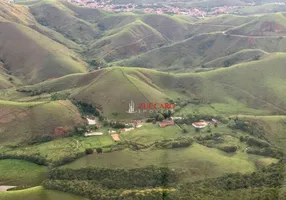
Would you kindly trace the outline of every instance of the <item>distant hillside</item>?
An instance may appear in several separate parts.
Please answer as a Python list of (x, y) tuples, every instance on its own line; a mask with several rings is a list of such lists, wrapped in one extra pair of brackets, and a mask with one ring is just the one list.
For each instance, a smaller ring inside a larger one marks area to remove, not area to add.
[(254, 6), (247, 6), (240, 8), (235, 8), (230, 12), (235, 13), (241, 15), (247, 15), (262, 14), (266, 14), (280, 12), (285, 12), (286, 10), (286, 5), (280, 5), (282, 4), (273, 3), (276, 1), (264, 1), (263, 3), (265, 4), (261, 4), (262, 2), (260, 1), (259, 0), (258, 5)]
[(164, 37), (169, 39), (172, 40), (177, 41), (185, 39), (185, 35), (187, 35), (188, 31), (188, 23), (185, 21), (175, 17), (171, 17), (167, 15), (146, 15), (142, 17), (142, 21), (149, 25), (161, 33)]
[(8, 101), (0, 101), (0, 133), (1, 131), (0, 138), (1, 144), (17, 144), (23, 142), (29, 141), (38, 140), (43, 136), (49, 135), (57, 137), (55, 129), (61, 127), (66, 130), (73, 129), (74, 126), (83, 122), (79, 113), (76, 107), (72, 105), (69, 101), (59, 101), (47, 103), (42, 102), (28, 103), (20, 103)]
[(250, 61), (262, 59), (260, 58), (265, 55), (267, 53), (261, 50), (250, 49), (252, 50), (244, 49), (246, 50), (237, 51), (239, 52), (227, 56), (218, 58), (206, 63), (204, 63), (202, 67), (205, 68), (217, 68), (228, 67), (232, 65)]
[(74, 12), (74, 16), (81, 19), (85, 20), (92, 23), (99, 22), (97, 21), (108, 14), (108, 13), (105, 12), (101, 10), (92, 8), (85, 7), (81, 7), (73, 5), (73, 4), (68, 2), (64, 0), (60, 0), (61, 3), (67, 7), (65, 8), (67, 8)]
[[(262, 110), (269, 114), (286, 114), (286, 97), (284, 94), (284, 87), (286, 78), (284, 73), (285, 69), (285, 65), (283, 64), (286, 60), (285, 54), (274, 54), (257, 61), (246, 62), (234, 65), (231, 67), (208, 72), (193, 74), (173, 74), (158, 72), (152, 70), (133, 68), (113, 68), (101, 70), (85, 75), (71, 75), (32, 86), (25, 87), (20, 90), (27, 91), (38, 91), (38, 93), (64, 91), (68, 89), (72, 98), (96, 105), (102, 110), (104, 115), (108, 117), (120, 117), (124, 118), (129, 117), (126, 112), (128, 108), (128, 103), (132, 100), (137, 103), (144, 102), (165, 102), (167, 98), (175, 99), (178, 97), (183, 97), (189, 99), (200, 99), (203, 104), (213, 104), (230, 107), (238, 113), (243, 113), (249, 109), (253, 109)], [(136, 118), (136, 114), (130, 117)], [(71, 85), (75, 81), (74, 87)], [(242, 107), (246, 109), (238, 109)]]
[[(60, 33), (64, 36), (68, 38), (77, 43), (84, 43), (91, 40), (95, 39), (99, 35), (98, 31), (96, 27), (76, 17), (78, 14), (64, 6), (60, 1), (56, 1), (43, 1), (30, 7), (31, 12), (35, 17), (36, 19), (41, 25), (46, 26)], [(72, 6), (69, 7), (73, 8)]]
[(207, 18), (201, 21), (200, 23), (206, 24), (223, 25), (233, 26), (237, 26), (245, 24), (254, 19), (258, 17), (254, 16), (243, 16), (227, 14), (222, 14), (224, 15), (221, 15), (214, 17)]
[(269, 52), (282, 52), (286, 51), (286, 39), (277, 37), (263, 37), (259, 38), (245, 37), (240, 37), (238, 36), (218, 33), (216, 34), (204, 34), (195, 36), (191, 38), (175, 44), (157, 49), (123, 61), (118, 63), (123, 66), (128, 66), (152, 68), (163, 70), (181, 71), (193, 69), (215, 59), (233, 54), (244, 49), (260, 49)]
[(107, 35), (90, 46), (89, 50), (86, 55), (90, 58), (96, 57), (101, 59), (105, 59), (108, 62), (124, 58), (127, 58), (147, 51), (156, 48), (161, 45), (163, 45), (167, 43), (166, 39), (156, 30), (140, 21), (135, 21), (121, 28), (113, 29), (106, 34)]
[(0, 4), (0, 19), (1, 21), (6, 20), (15, 22), (20, 23), (26, 25), (30, 25), (35, 24), (35, 20), (32, 14), (30, 13), (28, 8), (26, 7), (21, 6), (13, 4), (10, 4), (5, 1), (1, 1)]
[(285, 16), (280, 13), (276, 13), (276, 14), (265, 15), (255, 19), (243, 25), (230, 30), (226, 33), (231, 34), (240, 35), (259, 36), (270, 36), (274, 35), (278, 36), (283, 35), (281, 36), (286, 35), (286, 20)]
[(78, 72), (85, 72), (85, 67), (83, 61), (74, 53), (65, 47), (29, 28), (25, 26), (8, 22), (0, 22), (0, 50), (1, 48), (0, 55), (1, 60), (5, 65), (5, 69), (11, 74), (21, 79), (26, 83), (36, 83), (52, 78)]

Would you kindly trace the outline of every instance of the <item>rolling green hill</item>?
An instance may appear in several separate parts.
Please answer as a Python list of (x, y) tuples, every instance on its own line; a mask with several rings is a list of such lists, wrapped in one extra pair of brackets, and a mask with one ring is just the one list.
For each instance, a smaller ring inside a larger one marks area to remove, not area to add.
[(268, 54), (267, 53), (261, 50), (249, 49), (245, 49), (247, 50), (242, 50), (230, 55), (223, 57), (218, 58), (204, 64), (203, 67), (206, 68), (217, 68), (228, 67), (232, 65), (241, 63), (242, 62), (246, 62), (259, 59), (263, 56)]
[[(70, 97), (79, 100), (97, 105), (102, 108), (104, 115), (111, 117), (117, 113), (123, 118), (127, 116), (125, 112), (128, 108), (128, 103), (132, 100), (137, 103), (146, 102), (161, 102), (167, 97), (174, 99), (180, 96), (184, 96), (190, 99), (201, 99), (203, 104), (218, 104), (213, 106), (223, 106), (231, 111), (226, 113), (244, 113), (251, 114), (246, 110), (250, 108), (267, 111), (265, 114), (286, 114), (286, 105), (284, 92), (285, 79), (284, 64), (286, 57), (284, 53), (279, 53), (267, 56), (260, 60), (236, 64), (230, 67), (213, 71), (194, 74), (179, 74), (177, 75), (150, 70), (134, 68), (110, 68), (94, 72), (88, 75), (72, 75), (57, 79), (48, 81), (44, 83), (22, 88), (24, 91), (36, 91), (40, 93), (70, 90)], [(72, 85), (73, 80), (78, 84)], [(223, 113), (225, 111), (220, 111), (216, 114)]]
[(0, 39), (0, 49), (1, 47), (0, 57), (7, 71), (14, 76), (15, 76), (27, 83), (34, 83), (43, 81), (52, 78), (72, 73), (81, 72), (85, 72), (85, 64), (78, 56), (78, 55), (65, 47), (41, 34), (25, 26), (8, 22), (0, 22), (0, 29), (1, 34)]
[(1, 112), (0, 117), (1, 124), (0, 125), (0, 132), (1, 144), (8, 144), (15, 145), (19, 143), (30, 141), (39, 140), (43, 136), (55, 136), (55, 128), (61, 127), (67, 130), (73, 129), (74, 126), (81, 123), (84, 123), (77, 109), (68, 101), (57, 101), (48, 103), (42, 102), (34, 102), (22, 103), (7, 101), (0, 101), (0, 108)]
[(133, 22), (126, 25), (122, 28), (113, 29), (107, 33), (106, 37), (104, 37), (96, 42), (89, 48), (91, 50), (87, 54), (88, 57), (92, 58), (96, 57), (100, 59), (104, 59), (109, 62), (112, 61), (133, 56), (147, 51), (156, 48), (160, 45), (163, 45), (167, 43), (166, 39), (157, 31), (151, 27), (138, 20)]
[(264, 15), (253, 20), (248, 23), (227, 31), (228, 34), (242, 35), (255, 36), (276, 36), (282, 36), (286, 34), (286, 19), (284, 15), (280, 13), (274, 13), (276, 14)]
[(256, 18), (256, 16), (243, 16), (228, 14), (223, 14), (218, 16), (205, 19), (200, 22), (201, 23), (213, 24), (217, 25), (221, 25), (236, 26), (242, 25), (249, 22), (250, 21)]
[(22, 24), (27, 25), (35, 24), (35, 20), (32, 14), (30, 13), (28, 8), (26, 7), (21, 6), (13, 4), (10, 4), (5, 1), (1, 1), (0, 4), (0, 20), (6, 20), (11, 21)]
[(55, 30), (60, 33), (64, 36), (77, 43), (86, 43), (86, 42), (94, 39), (98, 36), (98, 32), (97, 27), (76, 17), (78, 14), (64, 6), (60, 1), (50, 1), (46, 0), (48, 1), (43, 1), (30, 7), (30, 12), (34, 15), (36, 19), (41, 25), (46, 26), (50, 28)]
[(176, 41), (183, 40), (188, 32), (188, 23), (185, 21), (177, 17), (171, 17), (167, 15), (146, 15), (142, 17), (142, 21), (149, 25), (161, 33), (164, 37), (169, 39), (170, 40)]
[(269, 52), (282, 52), (286, 50), (285, 46), (286, 40), (285, 38), (273, 37), (263, 37), (259, 38), (245, 37), (220, 33), (211, 33), (209, 34), (203, 34), (195, 36), (181, 42), (176, 43), (172, 45), (153, 50), (120, 62), (116, 63), (125, 66), (153, 68), (161, 70), (176, 71), (182, 71), (180, 72), (188, 71), (207, 62), (209, 62), (215, 59), (233, 54), (246, 49), (260, 49)]

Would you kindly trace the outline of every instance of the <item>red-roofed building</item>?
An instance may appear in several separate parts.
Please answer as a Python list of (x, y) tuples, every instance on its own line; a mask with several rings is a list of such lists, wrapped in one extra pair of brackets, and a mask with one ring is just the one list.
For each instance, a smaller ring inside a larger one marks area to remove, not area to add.
[(159, 126), (162, 128), (167, 126), (171, 126), (175, 125), (174, 121), (172, 120), (165, 120), (161, 122), (160, 121)]

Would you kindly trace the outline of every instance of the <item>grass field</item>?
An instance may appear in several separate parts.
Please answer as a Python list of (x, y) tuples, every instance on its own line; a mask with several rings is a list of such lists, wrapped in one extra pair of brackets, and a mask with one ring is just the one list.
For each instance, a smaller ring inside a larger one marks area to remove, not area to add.
[[(13, 149), (5, 148), (0, 149), (0, 152), (4, 152), (10, 155), (28, 155), (32, 156), (35, 155), (39, 155), (46, 159), (49, 163), (56, 162), (68, 156), (71, 156), (84, 151), (87, 148), (93, 148), (104, 147), (112, 145), (114, 142), (109, 134), (105, 133), (108, 131), (102, 131), (106, 134), (102, 136), (85, 137), (83, 136), (77, 136), (66, 138), (59, 139), (44, 143), (40, 144), (32, 145), (27, 146)], [(107, 148), (103, 148), (104, 152)]]
[(215, 149), (211, 149), (198, 144), (195, 144), (190, 147), (180, 149), (164, 150), (142, 151), (132, 151), (126, 150), (107, 153), (99, 155), (87, 156), (79, 159), (70, 164), (63, 166), (69, 168), (78, 168), (90, 166), (98, 167), (125, 168), (131, 168), (142, 167), (150, 165), (161, 166), (167, 166), (176, 170), (182, 171), (185, 177), (189, 180), (196, 180), (205, 178), (216, 177), (226, 173), (240, 172), (245, 173), (255, 171), (255, 165), (253, 161), (264, 157), (244, 154), (243, 153), (229, 154), (223, 152)]
[(87, 200), (87, 199), (82, 197), (66, 193), (62, 192), (55, 191), (51, 190), (46, 190), (40, 186), (36, 186), (38, 187), (35, 187), (23, 190), (15, 191), (1, 192), (0, 195), (0, 199), (3, 200)]
[[(33, 186), (38, 185), (46, 178), (47, 168), (42, 166), (37, 165), (26, 161), (9, 159), (4, 159), (6, 160), (0, 160), (0, 185), (4, 185), (21, 186), (19, 185)], [(1, 195), (0, 198), (1, 200)]]
[(161, 128), (156, 124), (144, 124), (144, 126), (129, 132), (124, 132), (120, 134), (121, 141), (122, 140), (128, 140), (136, 142), (142, 144), (148, 145), (152, 144), (156, 141), (165, 140), (163, 139), (177, 138), (184, 135), (180, 129), (176, 126)]

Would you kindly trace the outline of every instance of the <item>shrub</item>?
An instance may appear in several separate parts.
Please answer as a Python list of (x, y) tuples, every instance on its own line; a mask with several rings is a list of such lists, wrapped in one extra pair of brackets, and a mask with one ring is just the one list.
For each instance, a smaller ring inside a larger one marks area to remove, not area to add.
[(98, 153), (102, 153), (103, 151), (103, 149), (101, 148), (96, 148), (96, 152)]
[(267, 142), (256, 138), (250, 137), (249, 139), (248, 137), (247, 144), (251, 146), (264, 147), (268, 147), (271, 145)]
[(87, 148), (86, 150), (85, 148), (85, 154), (90, 155), (88, 154), (93, 154), (94, 152), (95, 151), (91, 148)]
[(223, 146), (219, 147), (219, 149), (228, 153), (232, 153), (237, 151), (237, 146), (234, 146), (230, 145), (228, 146)]
[(52, 136), (48, 135), (45, 135), (41, 137), (40, 140), (41, 143), (52, 141), (53, 137), (52, 139)]

